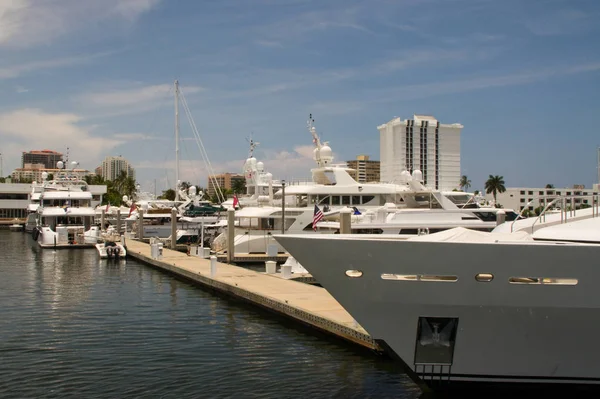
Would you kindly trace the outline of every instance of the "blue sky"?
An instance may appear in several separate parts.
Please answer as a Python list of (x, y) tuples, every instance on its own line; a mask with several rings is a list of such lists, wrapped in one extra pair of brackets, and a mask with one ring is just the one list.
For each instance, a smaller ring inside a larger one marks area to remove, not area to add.
[[(284, 0), (13, 0), (0, 2), (0, 145), (5, 175), (20, 164), (20, 151), (45, 148), (63, 151), (69, 146), (71, 159), (91, 170), (107, 155), (124, 155), (137, 169), (139, 183), (151, 191), (156, 178), (159, 191), (173, 181), (174, 150), (172, 81), (178, 78), (215, 171), (239, 171), (248, 151), (245, 138), (251, 135), (261, 144), (255, 154), (277, 178), (309, 177), (311, 140), (305, 125), (311, 112), (324, 139), (330, 141), (338, 162), (363, 153), (379, 159), (379, 134), (375, 127), (397, 116), (409, 119), (414, 113), (431, 114), (444, 123), (462, 123), (462, 170), (479, 190), (489, 174), (503, 175), (507, 186), (528, 186), (590, 184), (597, 182), (596, 148), (599, 144), (597, 116), (600, 105), (600, 23), (600, 2), (593, 0)], [(181, 173), (183, 179), (205, 184), (207, 172), (182, 109), (181, 116)]]

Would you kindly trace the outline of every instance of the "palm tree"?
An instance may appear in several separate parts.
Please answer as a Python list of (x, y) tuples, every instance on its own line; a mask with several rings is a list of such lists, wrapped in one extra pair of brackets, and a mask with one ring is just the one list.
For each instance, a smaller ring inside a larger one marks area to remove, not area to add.
[(462, 175), (459, 183), (459, 187), (464, 191), (467, 191), (471, 186), (471, 182), (466, 175)]
[(485, 189), (487, 194), (492, 193), (494, 198), (494, 202), (496, 205), (496, 199), (497, 193), (502, 193), (506, 191), (504, 184), (503, 176), (494, 175), (489, 175), (488, 179), (485, 183)]
[(232, 183), (232, 191), (237, 194), (242, 194), (245, 192), (246, 188), (246, 184), (245, 179), (234, 179)]
[(554, 185), (552, 184), (546, 184), (545, 188), (548, 189), (553, 189), (554, 187)]

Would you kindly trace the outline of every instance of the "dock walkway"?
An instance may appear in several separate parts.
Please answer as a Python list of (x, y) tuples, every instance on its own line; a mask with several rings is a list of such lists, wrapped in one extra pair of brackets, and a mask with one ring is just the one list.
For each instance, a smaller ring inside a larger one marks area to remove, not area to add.
[(164, 248), (161, 260), (153, 259), (150, 254), (150, 244), (129, 239), (127, 243), (127, 255), (136, 259), (204, 286), (212, 288), (236, 298), (249, 302), (336, 336), (376, 351), (381, 351), (378, 345), (362, 327), (358, 325), (348, 312), (323, 288), (254, 271), (245, 268), (217, 262), (216, 274), (211, 278), (210, 271), (210, 260), (188, 255), (180, 252)]

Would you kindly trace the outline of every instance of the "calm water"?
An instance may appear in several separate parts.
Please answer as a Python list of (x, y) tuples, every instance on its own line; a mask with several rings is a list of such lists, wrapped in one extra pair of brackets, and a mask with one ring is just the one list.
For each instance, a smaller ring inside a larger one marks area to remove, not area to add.
[(99, 260), (94, 250), (42, 250), (35, 245), (29, 235), (0, 230), (0, 398), (84, 397), (88, 398), (144, 397), (159, 398), (218, 398), (223, 397), (302, 398), (418, 398), (419, 390), (388, 360), (313, 333), (246, 305), (219, 297), (131, 260), (118, 264)]

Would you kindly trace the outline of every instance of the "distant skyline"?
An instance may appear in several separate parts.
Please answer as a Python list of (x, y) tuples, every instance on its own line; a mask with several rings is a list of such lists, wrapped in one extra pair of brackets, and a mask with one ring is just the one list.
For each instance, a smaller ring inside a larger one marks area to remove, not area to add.
[[(598, 181), (596, 115), (600, 106), (599, 2), (592, 0), (357, 0), (179, 0), (15, 0), (0, 3), (0, 150), (4, 176), (19, 166), (22, 151), (49, 149), (68, 153), (83, 169), (94, 170), (106, 156), (122, 155), (134, 165), (138, 182), (148, 191), (174, 185), (174, 146), (173, 81), (178, 78), (215, 172), (240, 172), (248, 151), (247, 136), (261, 143), (254, 153), (277, 178), (307, 178), (313, 165), (311, 137), (305, 126), (310, 112), (323, 139), (330, 142), (338, 163), (365, 154), (379, 160), (379, 134), (376, 127), (398, 116), (405, 120), (415, 114), (431, 114), (443, 123), (462, 123), (461, 170), (472, 182), (471, 190), (482, 189), (489, 174), (504, 176), (507, 187), (592, 185)], [(207, 173), (182, 107), (181, 111), (181, 179), (205, 186)]]

